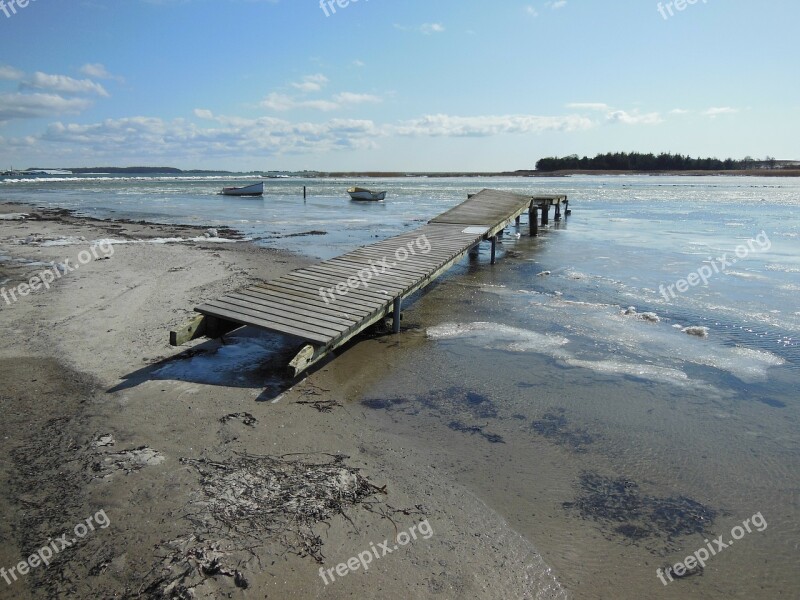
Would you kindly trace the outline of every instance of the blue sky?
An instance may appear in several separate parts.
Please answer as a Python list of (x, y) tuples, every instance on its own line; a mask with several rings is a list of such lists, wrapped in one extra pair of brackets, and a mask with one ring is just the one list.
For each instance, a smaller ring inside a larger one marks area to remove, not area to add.
[(185, 168), (355, 170), (498, 170), (531, 168), (542, 156), (636, 150), (738, 158), (746, 156), (800, 159), (799, 3), (792, 1), (697, 0), (694, 4), (643, 0), (561, 0), (482, 2), (474, 0), (350, 0), (347, 6), (315, 0), (28, 0), (1, 0), (0, 5), (0, 168), (37, 166), (164, 165)]

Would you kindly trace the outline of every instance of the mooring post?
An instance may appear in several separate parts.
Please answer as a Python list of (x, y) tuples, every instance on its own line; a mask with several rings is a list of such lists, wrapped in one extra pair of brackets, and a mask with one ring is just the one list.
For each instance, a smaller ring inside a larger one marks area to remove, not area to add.
[(306, 186), (303, 186), (303, 196), (304, 200), (306, 199), (307, 195)]
[(491, 238), (491, 264), (495, 264), (496, 260), (496, 253), (497, 235), (496, 235)]
[(392, 330), (394, 334), (398, 334), (400, 331), (401, 317), (402, 301), (402, 297), (396, 297), (393, 302), (393, 325)]
[(549, 218), (549, 201), (545, 200), (541, 207), (542, 209), (541, 225), (544, 226), (548, 224)]
[(535, 237), (538, 236), (538, 218), (537, 209), (537, 205), (532, 203), (529, 209), (529, 232), (531, 237)]

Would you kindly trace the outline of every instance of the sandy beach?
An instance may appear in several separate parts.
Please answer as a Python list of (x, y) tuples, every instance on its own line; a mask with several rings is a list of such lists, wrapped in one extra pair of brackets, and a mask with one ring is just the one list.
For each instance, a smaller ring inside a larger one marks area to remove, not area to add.
[[(389, 371), (384, 351), (392, 338), (367, 339), (297, 383), (284, 378), (279, 368), (298, 343), (242, 330), (219, 341), (198, 341), (185, 350), (168, 346), (168, 331), (185, 320), (201, 301), (303, 265), (305, 258), (239, 241), (234, 230), (83, 219), (66, 212), (0, 204), (0, 280), (7, 291), (67, 259), (80, 267), (63, 273), (52, 284), (0, 305), (5, 340), (0, 357), (4, 417), (0, 431), (3, 482), (0, 563), (9, 580), (0, 582), (0, 598), (160, 598), (336, 598), (353, 597), (428, 598), (567, 597), (532, 545), (474, 496), (400, 439), (370, 428), (363, 407), (350, 401)], [(243, 358), (267, 348), (270, 359), (254, 364)], [(119, 243), (96, 245), (101, 250), (84, 263), (93, 242), (111, 239)]]

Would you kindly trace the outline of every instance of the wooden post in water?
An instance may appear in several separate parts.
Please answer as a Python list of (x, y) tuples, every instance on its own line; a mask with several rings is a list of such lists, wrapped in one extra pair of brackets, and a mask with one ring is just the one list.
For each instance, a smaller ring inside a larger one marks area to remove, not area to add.
[(491, 264), (495, 264), (496, 262), (496, 255), (497, 235), (496, 235), (491, 238)]
[(532, 202), (529, 211), (529, 232), (531, 237), (535, 237), (538, 236), (538, 222), (537, 205)]
[(304, 200), (306, 199), (307, 195), (306, 186), (303, 186), (303, 196)]
[(515, 220), (516, 227), (517, 226), (521, 225), (520, 224), (521, 217), (519, 216), (517, 216)]
[(554, 220), (556, 221), (560, 221), (561, 219), (561, 204), (560, 200), (556, 203), (555, 208), (555, 213)]
[(400, 332), (402, 301), (402, 297), (396, 297), (393, 302), (393, 325), (392, 330), (394, 334), (398, 334)]
[(541, 225), (544, 226), (548, 224), (549, 220), (549, 201), (545, 200), (542, 205), (542, 210)]
[(565, 218), (570, 215), (571, 215), (571, 211), (568, 207), (568, 203), (569, 203), (568, 199), (565, 198), (564, 202), (565, 208)]

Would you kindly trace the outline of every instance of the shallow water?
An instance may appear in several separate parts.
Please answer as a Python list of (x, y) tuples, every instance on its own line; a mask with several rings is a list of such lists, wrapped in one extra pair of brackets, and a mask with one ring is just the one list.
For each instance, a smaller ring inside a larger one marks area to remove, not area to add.
[[(385, 351), (395, 368), (357, 399), (374, 427), (402, 435), (421, 453), (501, 514), (536, 547), (576, 598), (754, 598), (795, 597), (800, 589), (798, 531), (800, 515), (800, 408), (797, 397), (800, 374), (800, 179), (696, 177), (575, 177), (555, 179), (394, 179), (371, 181), (368, 186), (390, 191), (386, 203), (352, 204), (342, 192), (356, 181), (269, 180), (264, 200), (227, 199), (212, 194), (230, 179), (123, 179), (0, 183), (0, 199), (77, 209), (88, 215), (236, 227), (260, 243), (327, 258), (418, 225), (484, 187), (569, 195), (573, 215), (532, 238), (508, 229), (497, 266), (488, 265), (487, 251), (464, 260), (406, 309), (403, 335)], [(655, 569), (677, 562), (759, 512), (768, 525), (709, 558), (703, 573), (663, 585)], [(281, 350), (248, 339), (216, 359), (196, 358), (197, 368), (223, 381), (232, 367), (203, 361), (254, 362), (236, 368), (236, 380), (266, 376), (255, 364)], [(670, 294), (669, 287), (697, 272), (706, 273), (707, 282)], [(326, 234), (284, 237), (313, 230)], [(302, 185), (308, 185), (309, 199), (302, 200)], [(167, 366), (159, 376), (174, 376)]]

